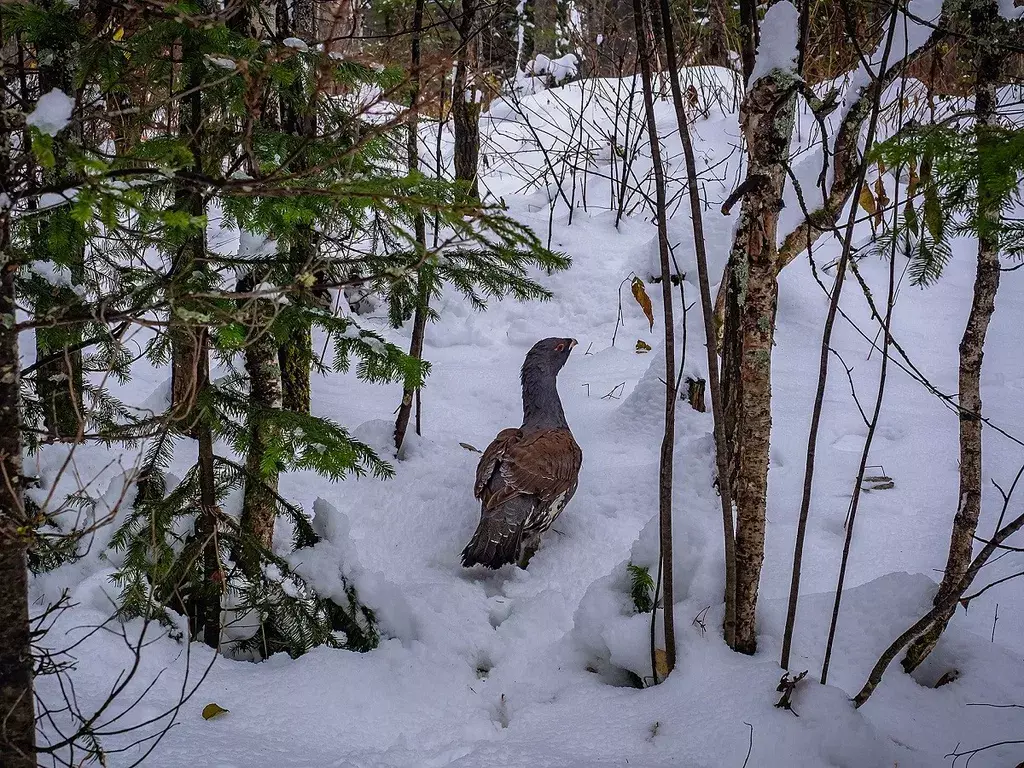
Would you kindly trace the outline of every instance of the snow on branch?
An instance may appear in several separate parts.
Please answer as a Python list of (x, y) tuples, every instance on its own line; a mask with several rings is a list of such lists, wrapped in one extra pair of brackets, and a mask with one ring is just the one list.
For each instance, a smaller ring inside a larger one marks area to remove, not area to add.
[(35, 108), (26, 118), (26, 124), (35, 127), (43, 134), (54, 136), (67, 125), (70, 121), (74, 105), (73, 99), (59, 89), (53, 89), (40, 96)]
[(775, 72), (795, 73), (797, 68), (799, 32), (800, 23), (798, 10), (787, 0), (781, 0), (771, 6), (767, 11), (760, 27), (760, 38), (754, 67), (750, 77), (750, 85), (753, 86), (758, 80)]

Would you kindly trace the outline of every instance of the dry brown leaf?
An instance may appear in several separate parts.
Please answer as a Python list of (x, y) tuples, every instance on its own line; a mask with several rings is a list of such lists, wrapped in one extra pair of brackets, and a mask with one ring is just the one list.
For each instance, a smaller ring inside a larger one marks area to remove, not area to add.
[(865, 184), (862, 188), (860, 195), (859, 202), (863, 210), (871, 216), (877, 215), (877, 208), (875, 198), (871, 191), (870, 187)]
[(202, 717), (207, 720), (209, 720), (224, 714), (230, 711), (221, 707), (215, 703), (210, 703), (203, 708), (202, 713)]
[(638, 277), (634, 277), (631, 284), (631, 291), (633, 296), (642, 309), (650, 324), (650, 330), (653, 330), (654, 320), (653, 309), (651, 300), (646, 291), (643, 281)]

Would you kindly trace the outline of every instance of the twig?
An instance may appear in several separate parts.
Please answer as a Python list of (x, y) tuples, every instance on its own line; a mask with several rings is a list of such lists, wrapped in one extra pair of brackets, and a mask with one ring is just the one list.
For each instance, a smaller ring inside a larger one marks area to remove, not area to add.
[(748, 743), (748, 749), (743, 763), (741, 768), (746, 768), (751, 755), (753, 742), (753, 725), (747, 722), (743, 723), (748, 726), (749, 730)]

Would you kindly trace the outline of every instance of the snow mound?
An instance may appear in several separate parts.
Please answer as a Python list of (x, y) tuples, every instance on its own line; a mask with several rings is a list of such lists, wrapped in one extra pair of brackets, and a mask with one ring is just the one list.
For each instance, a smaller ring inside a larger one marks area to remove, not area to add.
[(347, 588), (351, 586), (356, 589), (359, 600), (375, 612), (381, 628), (387, 635), (409, 643), (417, 637), (418, 631), (412, 611), (400, 589), (386, 579), (384, 575), (360, 565), (355, 545), (350, 537), (350, 524), (347, 517), (324, 499), (318, 498), (313, 505), (314, 515), (312, 525), (322, 540), (312, 547), (299, 549), (287, 558), (294, 571), (311, 585), (317, 593), (342, 605), (348, 602)]

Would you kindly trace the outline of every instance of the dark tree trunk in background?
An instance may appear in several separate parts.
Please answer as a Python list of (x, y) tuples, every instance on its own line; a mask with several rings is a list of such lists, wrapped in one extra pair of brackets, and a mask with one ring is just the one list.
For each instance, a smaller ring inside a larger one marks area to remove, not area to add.
[[(211, 648), (219, 648), (221, 624), (221, 598), (225, 581), (218, 548), (218, 523), (219, 511), (216, 501), (216, 489), (212, 427), (207, 419), (199, 419), (195, 428), (198, 441), (198, 472), (200, 491), (200, 514), (195, 525), (195, 534), (201, 546), (203, 570), (202, 582), (191, 607), (190, 614), (193, 618), (193, 637), (202, 637), (203, 642)], [(208, 335), (206, 329), (200, 329), (197, 341), (198, 357), (197, 384), (201, 394), (210, 386), (210, 379)]]
[[(982, 174), (978, 188), (978, 207), (979, 231), (977, 265), (971, 309), (959, 347), (959, 438), (960, 458), (959, 491), (946, 567), (935, 601), (937, 606), (951, 596), (970, 566), (981, 508), (982, 484), (982, 402), (980, 388), (985, 339), (995, 307), (995, 297), (999, 286), (1000, 272), (998, 225), (1001, 213), (996, 191), (991, 188), (991, 181)], [(1003, 56), (998, 30), (1001, 23), (997, 4), (988, 0), (977, 0), (968, 7), (975, 52), (975, 113), (977, 132), (978, 153), (984, 158), (986, 141), (998, 125), (996, 91)], [(929, 655), (955, 611), (955, 601), (925, 633), (910, 645), (903, 663), (905, 671), (912, 672)]]
[(729, 56), (727, 16), (729, 8), (725, 0), (708, 0), (708, 19), (704, 49), (704, 64), (725, 67), (730, 67)]
[[(83, 385), (82, 354), (80, 350), (68, 349), (82, 340), (82, 324), (63, 324), (55, 329), (40, 328), (36, 330), (36, 359), (52, 358), (63, 351), (59, 357), (39, 366), (35, 373), (35, 390), (42, 406), (44, 425), (49, 439), (75, 441), (83, 430)], [(44, 213), (38, 217), (38, 228), (35, 234), (34, 257), (68, 265), (73, 283), (80, 284), (84, 267), (85, 249), (84, 240), (68, 242), (66, 232), (80, 232), (82, 226), (73, 222), (66, 207)], [(53, 143), (54, 165), (42, 171), (43, 184), (56, 186), (73, 183), (73, 175), (69, 172), (66, 145), (68, 139), (81, 143), (82, 127), (76, 120), (56, 137)], [(73, 94), (72, 59), (65, 55), (55, 55), (39, 68), (40, 95), (56, 89)], [(54, 286), (52, 301), (41, 301), (36, 308), (37, 313), (49, 309), (68, 309), (79, 303), (76, 295), (70, 288)], [(61, 254), (51, 253), (49, 239), (53, 230), (61, 237)]]
[[(518, 4), (513, 2), (503, 2), (490, 12), (490, 22), (480, 37), (480, 63), (481, 69), (493, 74), (503, 86), (514, 78), (518, 68), (522, 66), (519, 57), (520, 52), (518, 36), (521, 17)], [(528, 12), (529, 0), (523, 2), (523, 14)], [(414, 31), (416, 27), (415, 19), (416, 11), (414, 6)], [(524, 25), (524, 39), (527, 31)], [(422, 15), (419, 27), (422, 27)], [(420, 83), (415, 88), (420, 89)]]
[[(0, 469), (3, 475), (0, 485), (0, 763), (6, 768), (36, 768), (33, 677), (34, 667), (30, 644), (27, 555), (33, 523), (26, 518), (22, 480), (22, 426), (20, 402), (20, 361), (17, 332), (7, 324), (0, 323)], [(0, 229), (0, 316), (13, 317), (15, 313), (15, 270), (11, 257), (10, 222), (4, 214)], [(7, 150), (10, 146), (10, 135), (0, 115), (0, 134), (6, 141), (4, 159), (0, 159), (0, 183), (7, 194)]]
[[(278, 359), (281, 375), (283, 408), (298, 413), (311, 413), (311, 370), (313, 361), (312, 328), (309, 319), (303, 319), (292, 326), (288, 339), (278, 348)], [(290, 245), (290, 261), (294, 275), (312, 269), (316, 254), (315, 233), (305, 227), (296, 232), (296, 240)], [(295, 301), (313, 301), (313, 297), (299, 293)]]
[[(310, 380), (313, 358), (311, 322), (304, 320), (292, 328), (288, 339), (279, 348), (278, 355), (281, 374), (283, 408), (299, 413), (309, 413), (311, 406)], [(290, 247), (290, 261), (293, 278), (304, 272), (314, 272), (318, 250), (316, 234), (310, 226), (296, 228), (295, 238)], [(291, 7), (292, 16), (288, 21), (287, 34), (313, 45), (318, 36), (316, 8), (312, 0), (296, 0)], [(296, 94), (285, 116), (286, 130), (297, 136), (314, 137), (316, 132), (316, 97), (310, 104), (301, 104), (301, 92)], [(309, 303), (315, 301), (314, 295), (303, 292), (295, 300)], [(282, 0), (278, 17), (284, 16), (287, 20), (288, 7)], [(304, 162), (300, 159), (296, 164), (296, 170), (300, 170)]]
[[(411, 108), (408, 125), (407, 156), (410, 171), (416, 171), (419, 167), (418, 106), (421, 82), (420, 71), (420, 37), (423, 20), (425, 0), (416, 0), (414, 12), (411, 63), (412, 76), (410, 100)], [(423, 263), (417, 276), (418, 286), (418, 302), (415, 310), (410, 351), (410, 356), (417, 360), (422, 359), (423, 346), (429, 309), (431, 276), (429, 266)], [(400, 451), (408, 429), (414, 398), (418, 400), (419, 390), (405, 388), (397, 416), (395, 431), (396, 451)], [(425, 220), (422, 212), (416, 212), (414, 225), (417, 248), (421, 259), (426, 253), (426, 241)], [(418, 418), (416, 432), (420, 432)]]
[(470, 191), (473, 197), (479, 198), (478, 166), (479, 160), (479, 117), (481, 105), (477, 97), (479, 87), (476, 81), (476, 65), (474, 33), (476, 29), (479, 0), (462, 0), (462, 14), (458, 22), (459, 46), (454, 80), (452, 114), (454, 126), (454, 158), (455, 178), (469, 183)]
[[(171, 293), (172, 308), (169, 330), (172, 346), (171, 408), (173, 416), (187, 432), (194, 427), (193, 413), (199, 388), (198, 382), (200, 363), (200, 336), (203, 331), (192, 322), (183, 319), (173, 310), (178, 307), (187, 307), (189, 303), (188, 295), (195, 271), (203, 269), (206, 251), (205, 229), (189, 233), (176, 254), (171, 269), (172, 284)], [(200, 52), (188, 41), (183, 41), (182, 50), (185, 89), (191, 91), (180, 103), (179, 135), (193, 151), (195, 162), (192, 169), (196, 174), (202, 174), (202, 100), (201, 87), (205, 66)], [(182, 183), (175, 191), (174, 209), (187, 212), (192, 216), (201, 217), (205, 212), (205, 205), (201, 193)]]
[(754, 67), (759, 37), (757, 6), (756, 0), (739, 0), (740, 22), (740, 52), (744, 82), (747, 83)]
[(532, 36), (532, 49), (530, 57), (540, 53), (555, 59), (571, 50), (571, 42), (568, 38), (569, 7), (566, 0), (530, 0), (533, 25)]
[[(521, 23), (523, 38), (521, 48), (517, 52), (517, 67), (521, 69), (525, 68), (526, 63), (534, 57), (535, 51), (535, 0), (522, 0), (522, 9), (521, 16), (517, 21), (517, 29)], [(515, 43), (518, 47), (518, 39)]]
[(81, 351), (68, 349), (69, 345), (81, 341), (81, 330), (77, 328), (70, 333), (56, 334), (38, 328), (36, 334), (36, 358), (40, 359), (61, 353), (59, 358), (40, 365), (35, 372), (35, 391), (42, 406), (44, 426), (49, 439), (64, 441), (74, 441), (84, 428), (83, 405), (83, 372)]
[(776, 71), (753, 84), (741, 107), (741, 122), (748, 150), (746, 189), (728, 267), (723, 348), (723, 392), (727, 430), (732, 452), (730, 458), (732, 489), (736, 504), (736, 620), (735, 650), (753, 654), (756, 649), (756, 609), (760, 574), (764, 556), (765, 522), (771, 424), (771, 360), (778, 289), (776, 280), (777, 262), (776, 242), (779, 208), (794, 121), (795, 96), (791, 86), (792, 77)]

